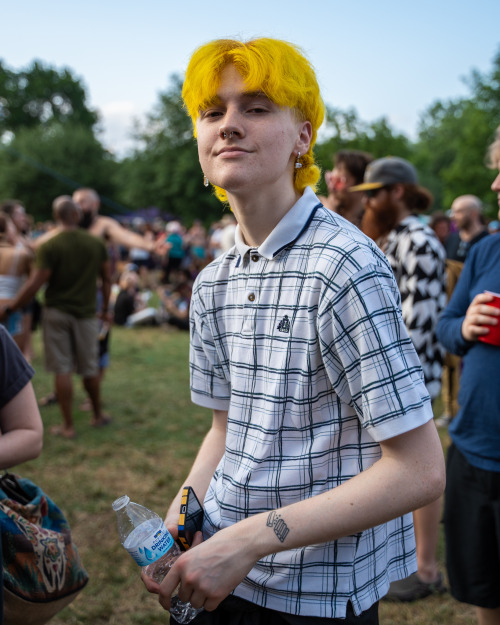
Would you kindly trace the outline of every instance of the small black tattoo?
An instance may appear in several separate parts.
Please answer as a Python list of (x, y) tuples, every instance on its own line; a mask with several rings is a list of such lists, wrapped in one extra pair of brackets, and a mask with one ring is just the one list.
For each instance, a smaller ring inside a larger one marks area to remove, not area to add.
[(283, 543), (290, 530), (283, 519), (273, 510), (269, 515), (267, 520), (266, 525), (273, 528), (274, 532), (280, 541)]

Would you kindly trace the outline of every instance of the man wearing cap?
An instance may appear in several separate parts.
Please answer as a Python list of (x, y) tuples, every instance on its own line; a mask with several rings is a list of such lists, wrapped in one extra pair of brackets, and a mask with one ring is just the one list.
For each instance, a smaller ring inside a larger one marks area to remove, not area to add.
[[(363, 191), (365, 209), (361, 229), (376, 242), (386, 255), (394, 272), (401, 293), (403, 318), (420, 360), (424, 375), (427, 391), (433, 401), (440, 393), (443, 356), (443, 349), (437, 341), (435, 331), (439, 315), (446, 305), (446, 282), (445, 253), (443, 247), (432, 230), (419, 219), (417, 215), (429, 209), (433, 199), (429, 191), (418, 184), (417, 172), (411, 163), (399, 157), (386, 157), (374, 161), (367, 167), (363, 184), (351, 187), (351, 191)], [(441, 500), (437, 501), (414, 512), (418, 571), (409, 577), (392, 584), (387, 598), (402, 601), (412, 601), (444, 590), (443, 579), (438, 567), (436, 555), (441, 514)]]

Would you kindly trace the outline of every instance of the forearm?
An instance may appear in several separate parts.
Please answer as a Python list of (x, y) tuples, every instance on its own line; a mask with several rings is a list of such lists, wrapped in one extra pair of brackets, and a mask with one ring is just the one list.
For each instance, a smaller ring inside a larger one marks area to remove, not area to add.
[[(434, 452), (417, 454), (408, 462), (403, 462), (400, 456), (386, 449), (381, 459), (372, 466), (331, 491), (277, 510), (253, 516), (229, 528), (235, 535), (225, 539), (236, 540), (243, 536), (255, 552), (257, 559), (272, 553), (335, 540), (376, 526), (419, 508), (437, 499), (442, 493), (444, 486), (444, 459), (437, 434), (430, 436), (429, 445)], [(421, 428), (431, 429), (436, 427), (430, 422)]]
[(172, 592), (181, 583), (179, 598), (211, 611), (241, 582), (259, 559), (274, 553), (335, 540), (381, 524), (437, 499), (444, 489), (444, 460), (441, 446), (434, 423), (431, 421), (415, 430), (381, 443), (382, 458), (371, 467), (338, 487), (322, 494), (277, 510), (258, 514), (220, 530), (204, 542), (192, 548), (180, 557), (158, 589), (161, 605), (168, 609)]

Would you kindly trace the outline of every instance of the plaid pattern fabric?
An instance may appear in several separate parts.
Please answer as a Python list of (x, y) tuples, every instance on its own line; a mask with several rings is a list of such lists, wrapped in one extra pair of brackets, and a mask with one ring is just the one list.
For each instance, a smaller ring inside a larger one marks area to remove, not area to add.
[[(391, 268), (382, 252), (354, 226), (323, 207), (309, 188), (258, 249), (249, 249), (236, 233), (236, 247), (204, 269), (196, 281), (191, 306), (191, 390), (193, 402), (209, 408), (229, 410), (225, 454), (218, 466), (205, 499), (205, 536), (256, 513), (272, 510), (330, 490), (373, 464), (380, 456), (379, 441), (416, 428), (433, 417), (418, 358), (405, 329), (400, 310), (400, 296)], [(235, 592), (237, 596), (282, 612), (323, 617), (345, 617), (347, 601), (351, 601), (356, 615), (367, 609), (387, 591), (390, 581), (406, 576), (415, 570), (415, 548), (411, 514), (383, 525), (336, 541), (271, 555), (259, 561)]]
[(432, 399), (436, 398), (440, 393), (444, 348), (438, 343), (435, 332), (438, 319), (447, 302), (446, 285), (446, 256), (444, 248), (433, 231), (415, 216), (409, 216), (404, 220), (389, 234), (384, 251), (393, 269), (401, 293), (403, 318), (421, 363), (427, 388)]

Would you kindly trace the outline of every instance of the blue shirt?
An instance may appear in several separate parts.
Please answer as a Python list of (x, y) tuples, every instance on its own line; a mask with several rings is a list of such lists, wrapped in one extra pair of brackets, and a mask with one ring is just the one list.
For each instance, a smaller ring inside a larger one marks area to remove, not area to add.
[(461, 328), (467, 309), (475, 296), (486, 290), (500, 293), (500, 235), (496, 234), (487, 237), (475, 245), (469, 253), (462, 272), (449, 304), (438, 323), (437, 332), (438, 339), (447, 350), (463, 357), (463, 363), (458, 400), (460, 408), (449, 429), (450, 437), (456, 446), (472, 465), (485, 470), (500, 472), (500, 347), (484, 343), (480, 341), (468, 342), (462, 336)]

